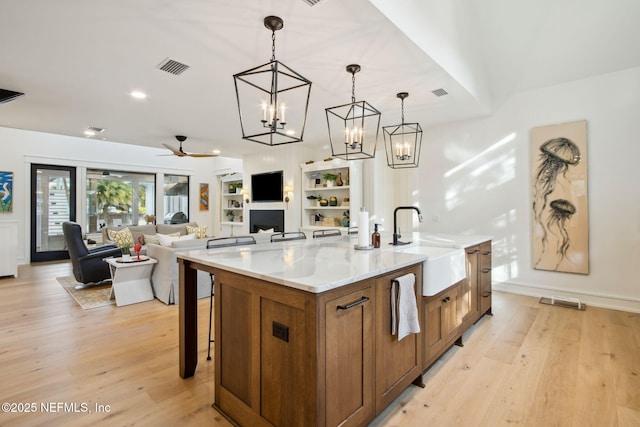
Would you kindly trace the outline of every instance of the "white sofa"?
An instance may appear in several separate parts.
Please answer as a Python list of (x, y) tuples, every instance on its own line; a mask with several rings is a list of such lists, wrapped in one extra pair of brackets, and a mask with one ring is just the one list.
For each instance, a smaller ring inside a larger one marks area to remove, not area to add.
[[(181, 250), (206, 248), (207, 238), (172, 242), (171, 246), (163, 246), (143, 241), (144, 245), (140, 253), (156, 259), (158, 263), (154, 265), (151, 281), (155, 297), (166, 304), (178, 304), (178, 266), (176, 253)], [(182, 236), (187, 235), (186, 226), (198, 227), (197, 223), (192, 222), (181, 224), (149, 224), (137, 226), (103, 227), (103, 242), (109, 242), (107, 230), (121, 230), (129, 227), (135, 241), (141, 236), (158, 234), (171, 234), (177, 232)], [(209, 297), (211, 292), (211, 281), (208, 273), (198, 271), (197, 284), (197, 298)]]
[[(178, 241), (172, 243), (172, 246), (163, 246), (155, 244), (147, 244), (147, 255), (157, 260), (152, 273), (151, 281), (155, 297), (166, 304), (179, 304), (179, 280), (178, 273), (179, 267), (176, 254), (181, 251), (186, 251), (192, 249), (202, 249), (206, 248), (207, 239), (196, 239), (192, 240)], [(211, 281), (209, 273), (197, 270), (197, 298), (205, 298), (210, 296), (211, 290)]]

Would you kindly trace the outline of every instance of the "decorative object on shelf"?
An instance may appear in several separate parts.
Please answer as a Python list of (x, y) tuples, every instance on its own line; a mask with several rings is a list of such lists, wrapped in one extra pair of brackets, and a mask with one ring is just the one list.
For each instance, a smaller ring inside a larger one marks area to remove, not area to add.
[(342, 186), (344, 185), (344, 181), (342, 180), (342, 176), (341, 172), (339, 172), (335, 181), (336, 186)]
[(235, 212), (230, 210), (227, 210), (225, 214), (227, 217), (229, 222), (234, 222)]
[(326, 182), (326, 187), (333, 187), (338, 176), (332, 173), (326, 173), (322, 175), (322, 177)]
[(383, 132), (388, 166), (395, 169), (408, 168), (414, 168), (418, 166), (422, 140), (422, 130), (419, 123), (405, 123), (404, 114), (404, 100), (409, 96), (408, 92), (401, 92), (396, 95), (401, 101), (401, 124), (388, 126), (383, 127)]
[[(311, 82), (281, 62), (275, 59), (275, 32), (283, 28), (283, 20), (276, 16), (266, 16), (264, 20), (264, 26), (272, 32), (272, 54), (270, 62), (233, 75), (234, 81), (242, 134), (243, 139), (271, 146), (290, 143), (302, 142), (306, 122), (311, 86)], [(261, 102), (262, 106), (262, 113), (254, 107)], [(269, 97), (260, 99), (265, 93)], [(286, 101), (281, 95), (286, 95)]]
[(337, 199), (338, 198), (334, 196), (330, 196), (329, 199), (329, 206), (337, 206), (338, 204)]
[(329, 203), (327, 199), (321, 197), (318, 201), (319, 205), (319, 206), (324, 207), (328, 206), (328, 202)]
[(381, 114), (378, 110), (365, 101), (356, 101), (355, 94), (355, 74), (362, 69), (357, 63), (346, 66), (346, 71), (352, 74), (352, 92), (351, 103), (325, 109), (332, 152), (332, 156), (348, 160), (366, 159), (375, 157)]
[(350, 212), (347, 210), (343, 212), (342, 222), (342, 226), (345, 227), (349, 227), (350, 225)]
[(342, 206), (349, 206), (350, 204), (350, 198), (348, 197), (346, 197), (343, 199)]

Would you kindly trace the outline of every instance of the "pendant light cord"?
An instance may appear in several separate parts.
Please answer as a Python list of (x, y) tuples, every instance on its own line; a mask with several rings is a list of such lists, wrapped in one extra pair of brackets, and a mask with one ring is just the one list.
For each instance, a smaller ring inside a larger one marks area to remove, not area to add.
[(405, 119), (404, 116), (404, 98), (402, 98), (401, 101), (401, 120), (403, 126), (404, 124)]
[(271, 62), (274, 62), (275, 60), (275, 41), (276, 37), (275, 34), (275, 30), (273, 30), (272, 33), (272, 53)]
[(355, 72), (352, 72), (352, 103), (354, 103), (356, 102), (355, 93)]

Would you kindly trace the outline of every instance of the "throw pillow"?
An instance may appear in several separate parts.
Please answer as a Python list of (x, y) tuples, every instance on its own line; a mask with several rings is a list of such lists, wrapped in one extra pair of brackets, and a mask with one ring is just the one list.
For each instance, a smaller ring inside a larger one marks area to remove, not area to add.
[(271, 229), (258, 229), (258, 233), (274, 233), (274, 228), (269, 228)]
[(161, 246), (171, 246), (173, 241), (194, 239), (196, 234), (180, 236), (179, 232), (168, 234), (169, 235), (161, 234), (156, 234), (159, 240)]
[(129, 228), (125, 228), (121, 230), (108, 230), (108, 235), (110, 240), (116, 243), (116, 246), (121, 248), (124, 247), (128, 247), (130, 248), (134, 246), (134, 241), (133, 236)]
[(160, 242), (156, 234), (149, 235), (145, 234), (144, 233), (143, 237), (145, 244), (155, 244), (160, 245)]
[(206, 234), (208, 226), (195, 227), (186, 225), (187, 234), (195, 234), (197, 240), (198, 239), (202, 239), (207, 238)]

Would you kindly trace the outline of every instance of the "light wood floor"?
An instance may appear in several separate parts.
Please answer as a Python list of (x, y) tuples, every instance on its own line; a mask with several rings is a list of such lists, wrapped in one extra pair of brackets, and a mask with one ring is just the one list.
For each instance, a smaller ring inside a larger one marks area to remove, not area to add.
[[(71, 274), (69, 263), (55, 263), (38, 266), (20, 266), (19, 279), (0, 279), (0, 402), (35, 403), (38, 411), (24, 414), (0, 413), (0, 426), (173, 425), (197, 425), (226, 426), (231, 425), (212, 408), (214, 383), (213, 362), (206, 362), (208, 299), (199, 301), (201, 349), (196, 376), (185, 381), (178, 377), (177, 308), (153, 301), (118, 308), (114, 306), (82, 310), (54, 278)], [(379, 426), (640, 426), (640, 315), (591, 307), (584, 311), (542, 305), (534, 298), (495, 292), (492, 316), (486, 316), (464, 335), (464, 347), (453, 347), (424, 375), (426, 389), (410, 386), (372, 425)], [(42, 412), (41, 404), (87, 405), (91, 413)], [(95, 413), (95, 404), (109, 405), (109, 412)]]

